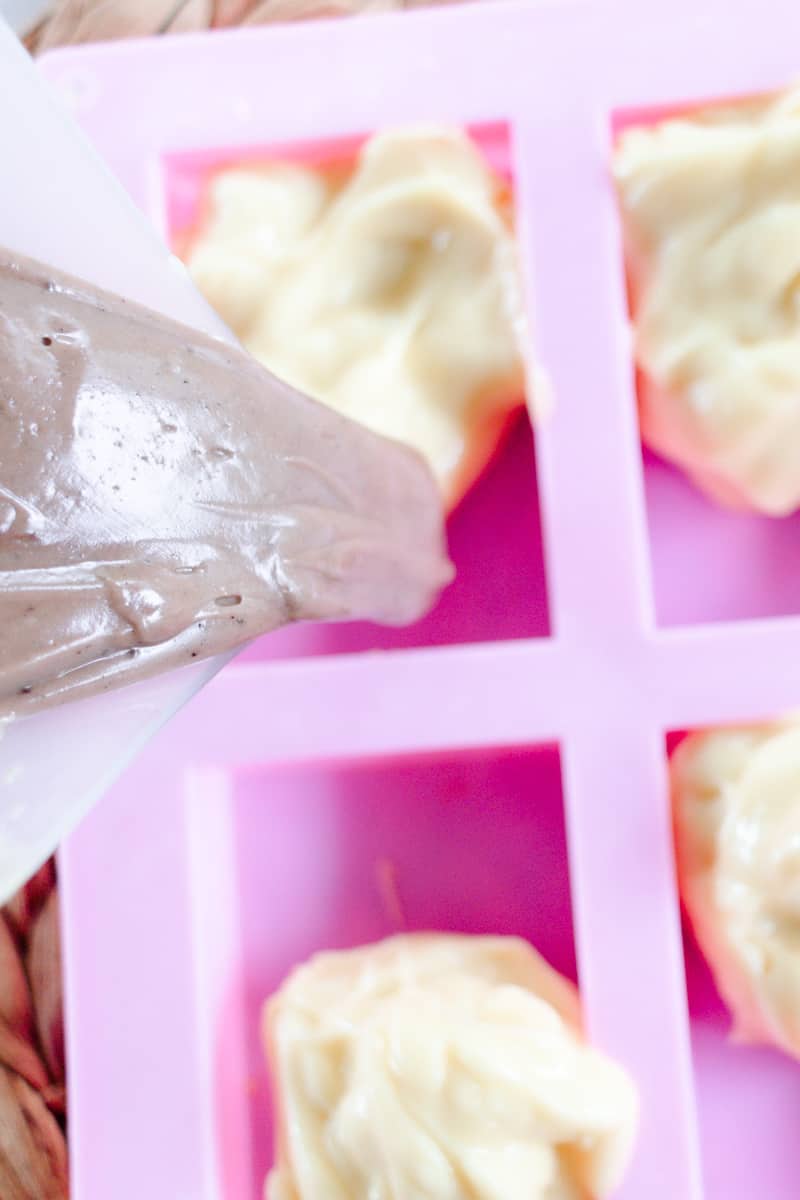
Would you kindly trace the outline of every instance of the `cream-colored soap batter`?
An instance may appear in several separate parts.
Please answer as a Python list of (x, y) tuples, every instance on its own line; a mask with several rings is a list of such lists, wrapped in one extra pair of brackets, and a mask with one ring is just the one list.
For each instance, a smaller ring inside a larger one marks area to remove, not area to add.
[(487, 461), (509, 412), (523, 400), (523, 307), (506, 190), (466, 134), (448, 129), (411, 129), (378, 134), (364, 145), (356, 162), (343, 172), (284, 162), (224, 169), (212, 177), (202, 227), (188, 250), (187, 261), (195, 281), (251, 353), (287, 381), (383, 434), (410, 443), (426, 456), (449, 499), (457, 498)]
[(733, 1016), (735, 1032), (740, 1040), (773, 1043), (800, 1058), (800, 718), (776, 725), (695, 734), (681, 744), (671, 760), (677, 847), (682, 894), (700, 943)]
[(267, 1183), (267, 1200), (579, 1200), (607, 1195), (618, 1183), (627, 1164), (638, 1116), (635, 1089), (622, 1069), (590, 1047), (582, 1038), (576, 991), (525, 942), (511, 938), (405, 935), (354, 951), (322, 954), (295, 972), (266, 1009), (265, 1034), (273, 1071), (279, 1121), (276, 1166)]
[(685, 468), (705, 491), (724, 504), (785, 516), (800, 506), (800, 90), (775, 99), (711, 109), (651, 126), (630, 129), (621, 138), (613, 161), (624, 221), (636, 336), (636, 356), (644, 376), (641, 394), (641, 422), (644, 441)]

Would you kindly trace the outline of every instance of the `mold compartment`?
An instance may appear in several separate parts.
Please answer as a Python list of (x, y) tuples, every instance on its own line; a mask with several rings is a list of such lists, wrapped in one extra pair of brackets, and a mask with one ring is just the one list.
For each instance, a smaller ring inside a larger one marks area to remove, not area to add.
[[(797, 1115), (800, 1110), (800, 1064), (772, 1047), (739, 1045), (730, 1038), (731, 1016), (717, 989), (708, 964), (696, 940), (687, 915), (683, 912), (683, 938), (692, 1056), (705, 1200), (727, 1200), (762, 1195), (772, 1200), (795, 1200), (800, 1172), (800, 1147), (797, 1136)], [(676, 732), (667, 738), (668, 753), (672, 752), (685, 735)]]
[[(255, 643), (244, 652), (243, 661), (295, 658), (304, 656), (547, 637), (550, 627), (534, 441), (530, 422), (523, 408), (512, 417), (487, 468), (452, 513), (448, 522), (448, 541), (458, 576), (429, 615), (408, 629), (385, 629), (370, 623), (320, 624), (285, 628)], [(323, 165), (353, 158), (364, 138), (344, 138), (329, 142), (166, 153), (161, 157), (162, 225), (169, 242), (179, 248), (196, 221), (209, 177), (224, 167), (292, 161)], [(498, 123), (471, 127), (469, 131), (492, 167), (505, 178), (513, 176), (508, 126)]]
[[(800, 513), (780, 519), (728, 509), (708, 498), (683, 471), (644, 446), (642, 453), (645, 503), (650, 544), (655, 612), (658, 626), (668, 627), (780, 617), (800, 613), (800, 574), (795, 568), (800, 527)], [(727, 100), (701, 98), (696, 103), (655, 110), (637, 110), (613, 114), (612, 125), (614, 139), (629, 127), (649, 125)], [(637, 392), (643, 379), (637, 372)]]
[(530, 940), (559, 971), (576, 978), (559, 751), (554, 747), (520, 748), (320, 766), (250, 768), (232, 773), (202, 772), (190, 778), (186, 809), (191, 855), (190, 879), (200, 1042), (204, 1045), (209, 1135), (214, 1144), (220, 1196), (228, 1200), (260, 1200), (273, 1149), (268, 1079), (260, 1037), (261, 1006), (293, 966), (318, 950), (354, 946), (406, 929), (522, 935)]
[(800, 1170), (800, 1149), (797, 1136), (797, 1115), (800, 1110), (800, 1064), (772, 1048), (736, 1045), (729, 1039), (730, 1017), (714, 985), (711, 974), (690, 930), (685, 928), (684, 939), (692, 1050), (706, 1200), (729, 1200), (733, 1197), (765, 1196), (772, 1200), (796, 1200)]
[(797, 569), (797, 548), (800, 543), (800, 513), (780, 519), (726, 510), (705, 497), (678, 468), (645, 450), (643, 454), (645, 500), (651, 547), (652, 573), (657, 621), (662, 627), (787, 616), (800, 613), (800, 573)]

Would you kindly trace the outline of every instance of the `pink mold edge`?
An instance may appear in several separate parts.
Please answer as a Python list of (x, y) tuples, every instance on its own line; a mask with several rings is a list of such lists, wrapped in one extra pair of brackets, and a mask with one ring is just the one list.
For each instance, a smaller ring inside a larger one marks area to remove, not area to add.
[[(561, 3), (493, 5), (284, 29), (64, 51), (41, 66), (75, 101), (80, 120), (141, 206), (163, 227), (163, 155), (202, 148), (326, 141), (397, 121), (505, 122), (510, 128), (526, 279), (538, 346), (559, 402), (536, 445), (552, 636), (469, 644), (250, 663), (228, 668), (158, 738), (62, 853), (74, 1184), (78, 1200), (255, 1196), (268, 1158), (269, 1119), (253, 1019), (263, 988), (319, 942), (348, 942), (389, 926), (373, 860), (396, 862), (399, 895), (411, 895), (409, 923), (525, 932), (571, 971), (573, 938), (589, 1032), (633, 1071), (643, 1099), (642, 1129), (620, 1200), (750, 1200), (757, 1191), (777, 1200), (795, 1196), (800, 1165), (792, 1119), (797, 1104), (798, 1068), (768, 1052), (729, 1048), (718, 1002), (689, 943), (689, 1005), (671, 848), (664, 741), (668, 730), (751, 718), (794, 706), (800, 696), (800, 627), (796, 607), (784, 543), (771, 555), (771, 586), (748, 594), (747, 565), (769, 542), (765, 524), (725, 519), (657, 462), (640, 464), (618, 222), (607, 173), (612, 114), (779, 87), (795, 74), (791, 5), (778, 0), (678, 3), (660, 15), (641, 5)], [(479, 848), (485, 846), (501, 869), (481, 883)], [(477, 511), (472, 566), (483, 563)], [(565, 62), (581, 87), (565, 86)]]

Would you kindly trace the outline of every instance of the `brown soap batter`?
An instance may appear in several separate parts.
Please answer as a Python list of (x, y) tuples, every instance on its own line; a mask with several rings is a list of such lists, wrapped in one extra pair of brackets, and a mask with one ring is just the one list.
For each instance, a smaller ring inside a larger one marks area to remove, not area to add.
[(419, 456), (383, 439), (284, 385), (243, 353), (164, 317), (26, 259), (0, 249), (0, 717), (113, 687), (236, 647), (259, 634), (295, 620), (368, 618), (390, 624), (410, 622), (423, 614), (452, 574), (444, 546), (442, 506), (437, 487)]

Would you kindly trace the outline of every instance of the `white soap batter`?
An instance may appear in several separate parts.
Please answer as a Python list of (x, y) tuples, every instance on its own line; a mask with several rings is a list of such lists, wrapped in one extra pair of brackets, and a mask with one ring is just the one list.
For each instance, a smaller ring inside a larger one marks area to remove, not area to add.
[(614, 167), (623, 213), (635, 325), (637, 362), (642, 369), (641, 418), (643, 440), (685, 468), (703, 489), (723, 503), (780, 516), (800, 507), (800, 91), (767, 101), (721, 107), (625, 132), (617, 148)]
[(700, 943), (733, 1016), (735, 1034), (740, 1040), (773, 1043), (800, 1058), (800, 719), (774, 725), (693, 735), (679, 746), (671, 763), (678, 858), (682, 895)]
[(511, 411), (523, 398), (523, 310), (506, 186), (492, 173), (472, 141), (460, 131), (415, 129), (379, 134), (366, 143), (353, 166), (337, 171), (287, 163), (222, 169), (211, 181), (203, 224), (187, 253), (187, 263), (197, 284), (247, 348), (276, 374), (376, 431), (415, 446), (426, 456), (449, 499), (455, 501), (485, 464)]
[(581, 1200), (607, 1196), (619, 1183), (629, 1156), (638, 1116), (635, 1089), (624, 1071), (588, 1045), (580, 1033), (577, 995), (572, 985), (554, 972), (526, 942), (510, 938), (421, 935), (396, 937), (355, 951), (323, 954), (295, 972), (266, 1010), (265, 1035), (273, 1070), (279, 1118), (277, 1164), (268, 1181), (267, 1200)]

